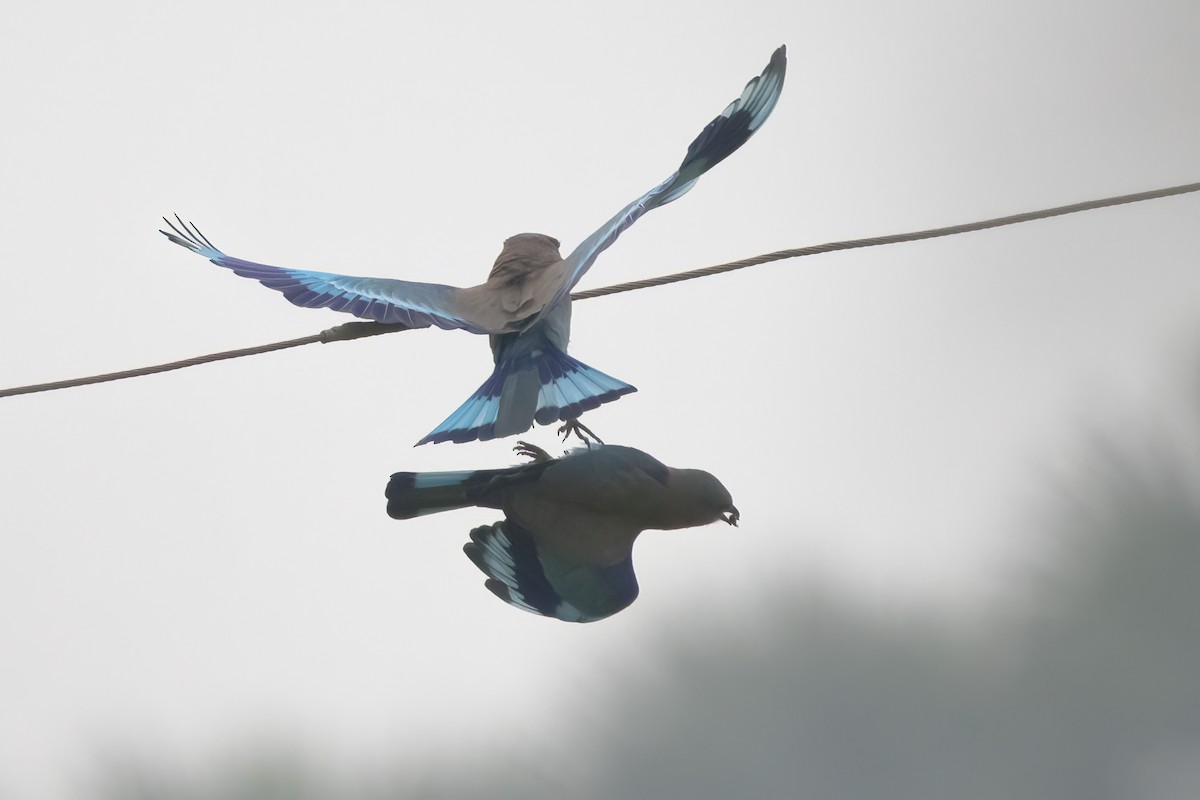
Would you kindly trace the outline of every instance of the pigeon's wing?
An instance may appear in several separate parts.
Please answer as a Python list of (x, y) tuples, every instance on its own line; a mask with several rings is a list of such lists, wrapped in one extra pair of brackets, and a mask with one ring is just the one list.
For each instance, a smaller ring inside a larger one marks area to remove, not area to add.
[(742, 146), (768, 118), (777, 103), (783, 86), (786, 69), (786, 47), (782, 46), (775, 51), (763, 72), (748, 83), (740, 97), (728, 105), (720, 115), (710, 122), (690, 145), (680, 166), (671, 176), (629, 204), (581, 243), (565, 260), (566, 268), (563, 283), (552, 300), (543, 309), (552, 308), (567, 295), (592, 265), (599, 254), (615, 242), (618, 236), (648, 211), (673, 201), (691, 189), (699, 177)]
[(229, 256), (219, 250), (193, 225), (186, 224), (177, 217), (175, 223), (163, 218), (170, 230), (159, 231), (171, 241), (240, 276), (251, 278), (281, 293), (295, 305), (308, 308), (328, 308), (380, 323), (401, 324), (416, 328), (434, 326), (445, 329), (461, 329), (476, 333), (502, 333), (506, 321), (498, 309), (489, 312), (486, 303), (479, 302), (478, 294), (484, 287), (462, 289), (446, 285), (381, 278), (364, 278), (303, 269), (279, 267), (256, 263)]
[(485, 586), (508, 604), (530, 612), (571, 622), (592, 622), (608, 617), (629, 606), (637, 598), (639, 590), (630, 555), (612, 565), (566, 565), (539, 547), (533, 536), (512, 518), (472, 530), (463, 551), (488, 577)]

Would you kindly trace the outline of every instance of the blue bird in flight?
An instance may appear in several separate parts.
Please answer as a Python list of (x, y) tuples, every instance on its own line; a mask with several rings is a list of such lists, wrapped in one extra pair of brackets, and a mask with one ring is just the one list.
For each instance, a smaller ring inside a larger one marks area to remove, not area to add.
[(536, 424), (565, 423), (564, 429), (580, 433), (579, 415), (637, 389), (567, 355), (571, 310), (570, 292), (605, 249), (646, 212), (677, 199), (691, 189), (700, 176), (743, 145), (770, 115), (781, 93), (786, 70), (786, 47), (775, 50), (768, 65), (691, 143), (681, 164), (671, 176), (627, 205), (563, 258), (557, 240), (544, 234), (524, 233), (508, 238), (485, 283), (467, 288), (397, 279), (356, 277), (304, 269), (270, 266), (229, 256), (214, 246), (193, 224), (164, 219), (169, 229), (160, 231), (170, 240), (241, 276), (254, 279), (301, 307), (328, 308), (380, 323), (462, 330), (489, 336), (495, 364), (493, 373), (455, 412), (417, 443), (466, 442), (521, 434)]

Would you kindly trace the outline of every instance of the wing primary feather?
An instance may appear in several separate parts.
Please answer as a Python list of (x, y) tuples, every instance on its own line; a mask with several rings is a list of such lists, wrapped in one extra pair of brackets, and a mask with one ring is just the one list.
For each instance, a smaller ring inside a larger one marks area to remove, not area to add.
[(737, 99), (726, 106), (719, 116), (710, 121), (690, 144), (678, 168), (665, 180), (629, 204), (577, 246), (565, 259), (568, 265), (566, 278), (553, 297), (526, 327), (537, 323), (568, 294), (591, 267), (598, 255), (612, 245), (620, 235), (648, 211), (676, 200), (692, 188), (700, 176), (741, 147), (771, 114), (782, 90), (786, 68), (786, 48), (781, 46), (772, 55), (768, 64), (760, 74), (749, 81)]
[(191, 229), (199, 238), (202, 241), (207, 245), (214, 250), (218, 250), (199, 229), (193, 221), (190, 224)]

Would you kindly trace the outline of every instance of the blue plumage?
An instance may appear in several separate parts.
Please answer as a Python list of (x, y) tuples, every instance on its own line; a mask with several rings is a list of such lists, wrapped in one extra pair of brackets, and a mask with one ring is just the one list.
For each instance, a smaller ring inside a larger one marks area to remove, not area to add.
[(241, 276), (256, 280), (300, 307), (332, 309), (379, 323), (461, 330), (491, 336), (495, 367), (493, 373), (466, 402), (418, 443), (483, 440), (523, 433), (532, 425), (574, 420), (584, 412), (636, 390), (631, 386), (566, 355), (570, 322), (570, 293), (601, 253), (646, 212), (677, 199), (692, 188), (700, 176), (742, 146), (769, 116), (779, 98), (786, 71), (786, 49), (779, 47), (762, 73), (748, 82), (743, 92), (699, 133), (672, 175), (627, 205), (563, 258), (557, 240), (543, 234), (527, 233), (509, 237), (485, 284), (467, 288), (394, 279), (356, 277), (312, 270), (278, 267), (231, 257), (217, 249), (194, 225), (166, 220), (169, 230), (160, 231), (170, 240)]
[(187, 224), (177, 218), (178, 225), (164, 218), (171, 231), (159, 231), (168, 239), (241, 276), (256, 280), (268, 288), (278, 291), (294, 305), (310, 308), (327, 308), (384, 324), (401, 324), (416, 328), (435, 326), (444, 329), (464, 329), (476, 333), (487, 333), (488, 329), (475, 324), (454, 311), (453, 297), (457, 289), (451, 286), (389, 279), (363, 278), (310, 270), (270, 266), (229, 256), (218, 249), (192, 224)]
[[(571, 622), (594, 622), (612, 615), (632, 604), (640, 593), (630, 556), (613, 565), (600, 567), (582, 566), (564, 571), (551, 554), (540, 552), (532, 534), (510, 518), (491, 525), (480, 526), (470, 532), (471, 541), (464, 546), (465, 555), (488, 577), (484, 584), (493, 594), (513, 606), (539, 615)], [(548, 574), (548, 568), (578, 591), (571, 601), (562, 597)]]
[[(567, 354), (542, 336), (541, 346), (533, 349), (512, 347), (499, 357), (492, 374), (461, 406), (436, 428), (417, 443), (483, 441), (521, 433), (528, 429), (530, 419), (544, 425), (575, 419), (583, 413), (626, 394), (635, 392), (636, 388), (589, 366)], [(525, 374), (537, 393), (514, 399), (511, 408), (502, 408), (505, 387)]]

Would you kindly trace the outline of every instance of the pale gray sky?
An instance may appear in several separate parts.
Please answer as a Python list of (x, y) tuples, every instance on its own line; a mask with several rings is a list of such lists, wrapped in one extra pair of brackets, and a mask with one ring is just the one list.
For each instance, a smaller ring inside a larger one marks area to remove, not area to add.
[[(400, 524), (385, 517), (382, 491), (390, 472), (509, 464), (511, 442), (410, 448), (487, 376), (491, 357), (481, 338), (434, 330), (297, 350), (132, 381), (0, 401), (0, 798), (52, 798), (88, 776), (96, 754), (129, 749), (189, 758), (253, 736), (281, 736), (353, 759), (405, 747), (439, 753), (516, 736), (551, 741), (568, 723), (555, 717), (558, 699), (581, 690), (614, 691), (613, 669), (653, 659), (657, 632), (753, 611), (763, 581), (837, 581), (875, 598), (937, 601), (991, 595), (1012, 548), (1013, 528), (1080, 425), (1154, 407), (1200, 339), (1200, 282), (1194, 238), (1200, 198), (1188, 196), (949, 239), (812, 258), (577, 305), (571, 353), (641, 390), (585, 418), (607, 440), (640, 447), (673, 465), (709, 468), (732, 490), (744, 524), (643, 537), (635, 554), (643, 595), (629, 611), (596, 626), (571, 626), (522, 614), (493, 599), (460, 549), (469, 529), (496, 516), (477, 510)], [(346, 320), (330, 312), (305, 310), (172, 246), (156, 233), (159, 215), (179, 211), (230, 254), (268, 263), (468, 285), (481, 280), (507, 235), (532, 229), (573, 244), (674, 169), (691, 139), (786, 42), (790, 69), (781, 103), (758, 135), (677, 203), (647, 215), (595, 264), (587, 288), (808, 244), (948, 224), (1200, 180), (1199, 12), (1193, 2), (834, 3), (756, 2), (678, 5), (613, 2), (585, 9), (549, 4), (75, 3), (11, 8), (0, 31), (3, 271), (10, 293), (0, 322), (2, 386), (102, 372), (309, 334)]]

